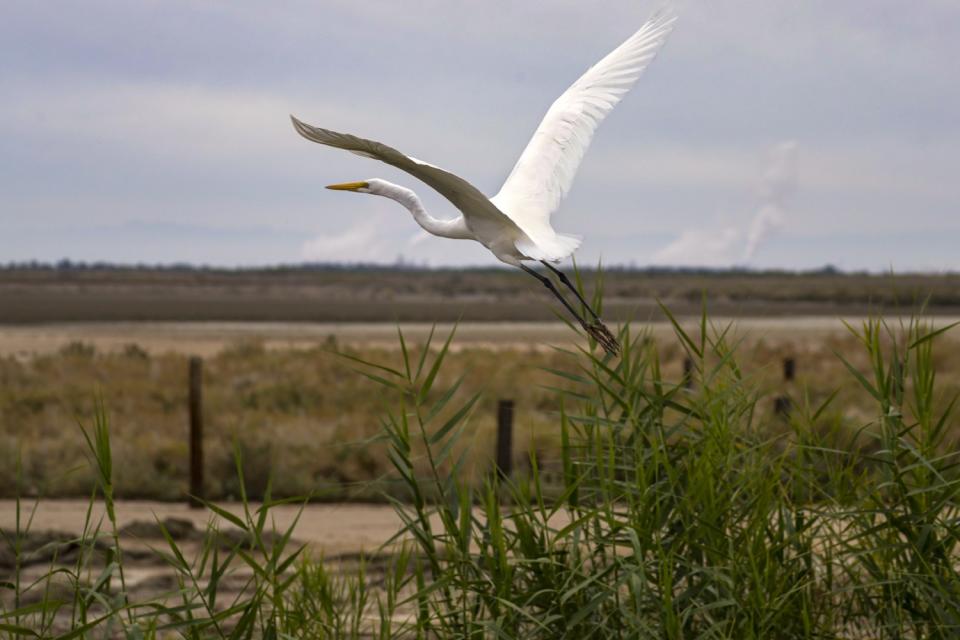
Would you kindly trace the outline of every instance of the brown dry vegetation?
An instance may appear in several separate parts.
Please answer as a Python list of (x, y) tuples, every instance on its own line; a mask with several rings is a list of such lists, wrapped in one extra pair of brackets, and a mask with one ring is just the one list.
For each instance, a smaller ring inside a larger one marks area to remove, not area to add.
[[(144, 320), (316, 321), (524, 321), (553, 319), (548, 296), (531, 278), (515, 270), (497, 269), (476, 270), (328, 269), (201, 270), (189, 269), (51, 269), (0, 268), (0, 323)], [(658, 299), (679, 314), (697, 313), (705, 291), (714, 316), (749, 316), (862, 314), (869, 311), (908, 310), (927, 300), (929, 312), (955, 314), (960, 308), (960, 274), (848, 275), (831, 271), (803, 273), (767, 272), (679, 272), (608, 270), (604, 279), (606, 315), (611, 319), (645, 319), (655, 314)], [(592, 285), (594, 272), (583, 272), (588, 285)]]
[[(394, 350), (337, 345), (335, 337), (305, 349), (266, 349), (260, 340), (239, 341), (205, 361), (206, 465), (210, 497), (238, 496), (232, 457), (233, 442), (241, 449), (250, 490), (257, 496), (272, 469), (275, 494), (302, 495), (314, 492), (318, 499), (373, 499), (390, 488), (390, 473), (383, 446), (373, 440), (382, 433), (378, 419), (383, 413), (380, 387), (355, 371), (349, 360), (332, 353), (338, 351), (398, 367), (401, 356)], [(151, 354), (135, 344), (120, 352), (99, 352), (90, 344), (72, 341), (55, 353), (0, 358), (0, 447), (9, 453), (0, 462), (1, 493), (11, 495), (17, 450), (21, 453), (25, 486), (34, 494), (83, 497), (89, 490), (91, 479), (77, 423), (92, 415), (99, 394), (110, 416), (119, 496), (178, 500), (185, 494), (187, 481), (186, 355), (173, 353)], [(466, 377), (457, 395), (463, 400), (480, 391), (482, 399), (474, 411), (465, 440), (473, 446), (474, 474), (489, 468), (495, 429), (495, 403), (500, 397), (516, 400), (515, 452), (521, 465), (526, 451), (537, 449), (547, 461), (557, 449), (557, 395), (543, 386), (558, 383), (544, 368), (569, 369), (571, 360), (562, 353), (530, 348), (490, 349), (466, 347), (451, 354), (435, 388), (444, 390), (462, 372)], [(845, 439), (873, 416), (865, 409), (871, 405), (833, 352), (843, 353), (855, 366), (867, 367), (854, 338), (841, 331), (830, 333), (743, 333), (739, 359), (762, 397), (760, 408), (770, 410), (774, 397), (787, 391), (798, 405), (820, 402), (834, 390), (841, 389), (832, 410), (824, 414), (821, 427)], [(960, 343), (948, 334), (937, 350), (937, 372), (946, 388), (960, 387)], [(657, 334), (656, 341), (668, 379), (680, 380), (683, 354), (677, 341)], [(781, 362), (788, 354), (798, 361), (797, 381), (788, 386), (781, 383)], [(768, 430), (786, 430), (786, 424), (766, 416), (755, 419)]]

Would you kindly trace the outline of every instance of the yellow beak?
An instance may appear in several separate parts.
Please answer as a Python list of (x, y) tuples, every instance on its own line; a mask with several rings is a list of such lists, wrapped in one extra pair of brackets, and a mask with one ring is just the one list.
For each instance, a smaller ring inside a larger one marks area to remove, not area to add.
[(358, 182), (352, 182), (336, 184), (326, 186), (327, 189), (336, 190), (356, 191), (362, 188), (368, 188), (369, 184), (363, 180)]

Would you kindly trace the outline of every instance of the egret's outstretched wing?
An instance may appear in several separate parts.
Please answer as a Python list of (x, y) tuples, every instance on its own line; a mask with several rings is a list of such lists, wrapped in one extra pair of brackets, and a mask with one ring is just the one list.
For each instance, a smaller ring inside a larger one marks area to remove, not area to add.
[(379, 160), (405, 171), (427, 184), (446, 198), (467, 217), (483, 217), (513, 229), (517, 229), (517, 225), (491, 205), (489, 199), (467, 181), (443, 169), (406, 155), (397, 150), (382, 143), (347, 134), (308, 125), (291, 116), (293, 124), (298, 133), (309, 140), (325, 145), (347, 150), (355, 154)]
[(500, 191), (491, 199), (500, 210), (509, 216), (535, 240), (540, 233), (550, 235), (549, 219), (569, 189), (586, 150), (598, 125), (631, 88), (659, 50), (672, 29), (677, 17), (672, 12), (661, 12), (653, 16), (631, 37), (588, 70), (552, 104)]

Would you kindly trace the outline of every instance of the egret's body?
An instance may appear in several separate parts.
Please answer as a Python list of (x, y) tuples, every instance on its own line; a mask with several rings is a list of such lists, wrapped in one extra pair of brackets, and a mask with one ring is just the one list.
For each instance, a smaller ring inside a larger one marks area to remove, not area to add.
[[(581, 243), (578, 237), (559, 233), (552, 228), (550, 218), (570, 188), (577, 169), (597, 127), (604, 118), (635, 83), (662, 45), (675, 22), (674, 15), (663, 13), (654, 16), (626, 41), (587, 71), (552, 104), (499, 192), (489, 198), (464, 179), (439, 167), (407, 155), (381, 143), (308, 125), (292, 117), (296, 130), (307, 139), (385, 162), (414, 176), (439, 192), (459, 210), (461, 215), (452, 219), (438, 219), (430, 215), (412, 190), (380, 179), (334, 185), (328, 188), (380, 195), (396, 201), (409, 210), (417, 223), (429, 233), (445, 238), (474, 240), (482, 244), (504, 263), (520, 268), (535, 276), (556, 295), (589, 333), (601, 343), (608, 352), (616, 353), (619, 347), (616, 340), (563, 274), (550, 265), (571, 256)], [(552, 281), (526, 266), (523, 261), (538, 261), (550, 269), (573, 291), (595, 319), (595, 323), (587, 323), (556, 289)]]

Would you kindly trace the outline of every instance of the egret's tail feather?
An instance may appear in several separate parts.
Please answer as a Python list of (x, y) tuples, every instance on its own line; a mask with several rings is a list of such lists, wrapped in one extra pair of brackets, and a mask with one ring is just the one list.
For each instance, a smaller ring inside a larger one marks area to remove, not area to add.
[(516, 242), (517, 249), (529, 258), (536, 260), (545, 260), (551, 262), (558, 262), (572, 255), (578, 248), (582, 241), (580, 236), (556, 233), (548, 240), (541, 239), (535, 242), (527, 237)]

